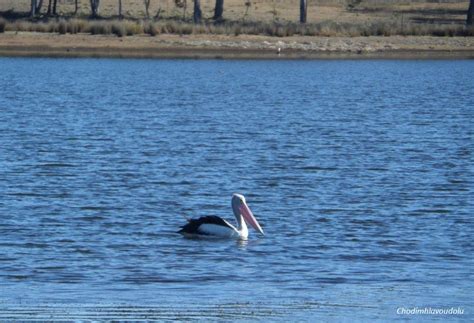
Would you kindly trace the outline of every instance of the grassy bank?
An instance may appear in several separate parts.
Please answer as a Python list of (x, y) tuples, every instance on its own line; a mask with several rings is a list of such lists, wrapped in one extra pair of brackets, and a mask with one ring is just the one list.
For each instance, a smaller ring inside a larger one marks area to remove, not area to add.
[(210, 23), (198, 24), (177, 20), (162, 20), (158, 21), (140, 20), (118, 20), (110, 19), (98, 20), (78, 19), (74, 18), (70, 19), (61, 18), (38, 20), (34, 21), (23, 19), (12, 21), (0, 18), (0, 33), (5, 31), (53, 33), (66, 34), (86, 33), (94, 35), (116, 35), (120, 37), (144, 34), (155, 36), (161, 34), (177, 34), (181, 35), (194, 34), (239, 35), (261, 35), (283, 37), (298, 35), (305, 36), (347, 36), (351, 37), (364, 36), (391, 36), (395, 35), (412, 36), (474, 36), (474, 27), (468, 28), (462, 25), (448, 24), (429, 24), (401, 23), (397, 21), (381, 21), (361, 23), (340, 23), (332, 21), (325, 21), (317, 23), (302, 24), (287, 22), (235, 22), (229, 21), (218, 24)]
[(261, 35), (282, 37), (291, 36), (309, 36), (340, 37), (409, 35), (420, 36), (470, 36), (474, 35), (473, 28), (465, 28), (467, 9), (470, 1), (462, 0), (445, 0), (441, 1), (423, 0), (408, 1), (404, 0), (316, 0), (308, 2), (308, 24), (298, 24), (299, 10), (299, 0), (225, 0), (223, 20), (219, 24), (212, 20), (215, 0), (201, 1), (203, 20), (203, 24), (192, 24), (192, 1), (182, 0), (151, 0), (149, 9), (146, 13), (143, 0), (123, 0), (122, 20), (117, 18), (119, 14), (117, 0), (101, 0), (100, 19), (89, 19), (91, 13), (89, 1), (78, 1), (79, 5), (76, 9), (73, 1), (59, 1), (56, 15), (47, 12), (46, 4), (33, 18), (29, 18), (30, 0), (6, 0), (0, 2), (0, 30), (18, 32), (30, 31), (62, 34), (66, 33), (113, 34), (120, 37), (134, 35), (148, 34), (153, 36), (163, 34)]
[(241, 35), (237, 37), (233, 35), (199, 34), (182, 35), (174, 34), (162, 34), (158, 37), (139, 35), (124, 37), (118, 37), (112, 34), (108, 35), (92, 36), (86, 33), (70, 34), (26, 32), (15, 32), (9, 31), (0, 35), (0, 56), (57, 57), (103, 57), (126, 58), (172, 58), (275, 59), (365, 59), (372, 58), (395, 59), (474, 59), (474, 37), (395, 36), (389, 37), (382, 36), (366, 37), (326, 37), (308, 36), (276, 37), (261, 35)]
[[(308, 4), (308, 23), (318, 23), (324, 21), (331, 21), (341, 23), (361, 23), (383, 21), (396, 21), (400, 23), (443, 24), (454, 24), (461, 25), (465, 23), (469, 0), (444, 0), (440, 1), (426, 0), (324, 0), (310, 0)], [(225, 0), (223, 18), (230, 21), (289, 22), (298, 22), (299, 14), (299, 0)], [(151, 0), (147, 16), (143, 0), (122, 0), (122, 14), (125, 19), (143, 19), (157, 17), (161, 19), (191, 19), (193, 14), (193, 2), (189, 0)], [(85, 18), (91, 15), (90, 0), (78, 0), (79, 7), (75, 9), (74, 0), (59, 0), (57, 8), (57, 15), (61, 17), (68, 17)], [(6, 17), (24, 17), (29, 15), (31, 0), (0, 0), (0, 16)], [(99, 12), (101, 17), (109, 19), (117, 18), (119, 13), (118, 0), (101, 0)], [(214, 12), (215, 0), (201, 0), (202, 16), (204, 20), (212, 19)], [(41, 17), (47, 16), (48, 1), (43, 1), (43, 6), (36, 16)]]

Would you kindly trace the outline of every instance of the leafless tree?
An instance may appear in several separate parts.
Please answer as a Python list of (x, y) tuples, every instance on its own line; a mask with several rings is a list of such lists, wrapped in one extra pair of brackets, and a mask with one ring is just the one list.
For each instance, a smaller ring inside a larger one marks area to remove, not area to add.
[(306, 23), (307, 21), (307, 7), (308, 3), (306, 2), (309, 0), (300, 0), (300, 23)]
[(31, 0), (31, 3), (30, 16), (32, 16), (32, 17), (39, 13), (41, 10), (43, 2), (43, 0)]
[(32, 16), (32, 17), (36, 15), (37, 0), (31, 0), (31, 3), (30, 16)]
[(57, 0), (49, 0), (48, 4), (47, 15), (49, 16), (58, 14), (57, 13)]
[(242, 18), (242, 20), (243, 22), (248, 15), (249, 10), (251, 7), (251, 2), (250, 0), (246, 0), (244, 4), (245, 4), (246, 8), (245, 12)]
[(118, 0), (118, 15), (121, 20), (123, 16), (122, 15), (122, 0)]
[(467, 16), (466, 25), (468, 26), (472, 26), (474, 23), (473, 19), (474, 11), (474, 0), (470, 0), (470, 4), (468, 9)]
[(49, 0), (48, 5), (47, 14), (48, 16), (51, 15), (52, 11), (52, 4), (53, 0)]
[(187, 0), (184, 0), (183, 16), (183, 20), (186, 20), (187, 2)]
[(100, 0), (90, 0), (91, 9), (91, 13), (92, 17), (97, 17), (98, 15), (99, 10)]
[(223, 19), (224, 1), (225, 0), (216, 0), (215, 5), (214, 14), (213, 19), (217, 21), (219, 21)]
[(154, 17), (155, 20), (159, 20), (160, 19), (160, 15), (162, 10), (162, 8), (160, 7), (157, 12), (155, 16)]
[(200, 0), (194, 0), (194, 7), (193, 20), (196, 24), (201, 22), (202, 17), (202, 13), (200, 5)]
[(174, 0), (175, 4), (178, 8), (182, 8), (183, 10), (183, 20), (187, 19), (186, 18), (187, 2), (187, 0)]
[(147, 20), (148, 18), (149, 20), (149, 9), (151, 0), (144, 0), (145, 10)]
[(75, 0), (75, 8), (74, 15), (76, 15), (78, 11), (79, 5), (78, 4), (78, 0)]

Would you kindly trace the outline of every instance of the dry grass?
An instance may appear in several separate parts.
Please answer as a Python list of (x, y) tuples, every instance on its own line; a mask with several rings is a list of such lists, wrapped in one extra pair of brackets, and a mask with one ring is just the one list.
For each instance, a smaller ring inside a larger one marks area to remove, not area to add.
[[(461, 25), (432, 25), (408, 23), (402, 24), (398, 21), (385, 21), (362, 23), (339, 23), (332, 21), (324, 21), (319, 23), (309, 24), (266, 22), (227, 22), (220, 24), (207, 23), (203, 24), (194, 24), (186, 22), (173, 20), (161, 21), (107, 20), (51, 19), (47, 21), (32, 22), (27, 20), (19, 20), (12, 22), (3, 20), (4, 30), (13, 31), (23, 31), (66, 34), (87, 33), (94, 35), (116, 35), (120, 37), (145, 34), (156, 36), (160, 34), (178, 34), (182, 35), (193, 34), (214, 34), (233, 35), (237, 36), (241, 34), (254, 35), (264, 35), (280, 37), (285, 37), (297, 35), (308, 36), (347, 36), (351, 37), (362, 36), (422, 35), (437, 36), (474, 36), (474, 28), (467, 28)], [(2, 21), (0, 21), (0, 32), (2, 29)]]
[[(407, 22), (415, 21), (432, 20), (441, 23), (459, 23), (463, 21), (469, 4), (469, 0), (444, 0), (440, 1), (426, 0), (417, 0), (413, 1), (403, 0), (310, 0), (308, 6), (308, 22), (316, 23), (328, 20), (340, 23), (362, 23), (393, 19), (393, 16), (403, 15)], [(249, 6), (245, 6), (246, 0), (225, 0), (224, 18), (231, 21), (289, 22), (297, 22), (299, 13), (299, 0), (248, 0)], [(192, 19), (192, 0), (186, 0), (187, 8), (176, 6), (176, 0), (151, 0), (150, 9), (150, 14), (152, 18), (159, 12), (162, 19)], [(145, 19), (145, 9), (143, 0), (123, 0), (123, 16), (128, 19)], [(31, 0), (0, 0), (0, 12), (11, 10), (15, 13), (28, 13)], [(118, 17), (117, 0), (101, 0), (100, 13), (103, 17), (111, 19)], [(71, 16), (74, 11), (74, 1), (70, 0), (58, 1), (58, 16)], [(201, 0), (203, 18), (208, 19), (212, 18), (215, 0)], [(80, 0), (77, 18), (89, 17), (90, 13), (89, 0)], [(47, 5), (43, 5), (42, 14), (46, 13)], [(185, 0), (177, 1), (183, 4)]]
[(114, 34), (120, 37), (141, 34), (153, 36), (161, 34), (222, 34), (238, 36), (242, 34), (267, 35), (282, 37), (296, 35), (321, 36), (360, 36), (423, 35), (446, 36), (471, 36), (474, 32), (464, 26), (465, 12), (468, 6), (468, 1), (458, 0), (446, 0), (435, 2), (417, 0), (413, 1), (399, 0), (314, 0), (309, 2), (308, 15), (309, 24), (303, 25), (297, 24), (299, 5), (299, 0), (251, 0), (249, 6), (245, 6), (243, 0), (225, 0), (224, 23), (216, 25), (211, 19), (215, 0), (201, 0), (204, 19), (202, 24), (191, 24), (192, 2), (187, 0), (187, 10), (176, 5), (176, 0), (151, 0), (150, 15), (154, 17), (159, 10), (160, 14), (158, 21), (145, 19), (145, 14), (143, 0), (123, 0), (123, 13), (126, 19), (118, 20), (117, 0), (102, 0), (100, 10), (103, 20), (88, 20), (89, 10), (89, 1), (81, 0), (78, 16), (71, 16), (74, 9), (73, 1), (65, 0), (59, 2), (59, 18), (49, 18), (44, 16), (45, 6), (41, 15), (33, 20), (16, 18), (18, 13), (27, 14), (30, 0), (1, 0), (0, 5), (0, 13), (13, 9), (15, 19), (0, 21), (0, 30), (50, 32), (63, 34), (67, 33)]

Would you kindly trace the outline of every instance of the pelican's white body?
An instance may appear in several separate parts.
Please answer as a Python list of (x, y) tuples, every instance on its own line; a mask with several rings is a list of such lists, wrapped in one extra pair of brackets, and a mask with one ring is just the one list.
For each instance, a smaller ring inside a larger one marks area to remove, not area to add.
[(213, 224), (202, 224), (199, 228), (199, 230), (207, 234), (215, 237), (226, 238), (233, 238), (248, 239), (248, 228), (241, 215), (240, 220), (238, 220), (238, 228), (237, 228), (228, 222), (224, 220), (229, 227)]

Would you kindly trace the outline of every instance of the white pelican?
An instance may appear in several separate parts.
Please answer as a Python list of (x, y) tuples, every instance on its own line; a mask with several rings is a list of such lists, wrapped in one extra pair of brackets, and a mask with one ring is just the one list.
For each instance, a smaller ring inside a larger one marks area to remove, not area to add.
[(248, 235), (248, 230), (246, 222), (254, 228), (255, 230), (263, 235), (264, 233), (261, 227), (246, 203), (245, 196), (238, 194), (233, 194), (232, 199), (232, 209), (237, 221), (237, 228), (225, 220), (217, 216), (209, 216), (201, 217), (198, 219), (190, 219), (187, 224), (181, 227), (182, 229), (178, 232), (187, 237), (211, 237), (232, 238), (247, 239)]

